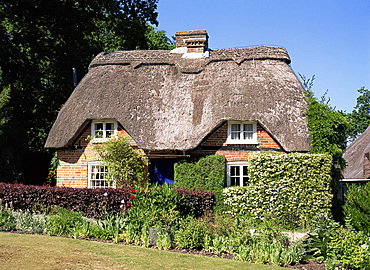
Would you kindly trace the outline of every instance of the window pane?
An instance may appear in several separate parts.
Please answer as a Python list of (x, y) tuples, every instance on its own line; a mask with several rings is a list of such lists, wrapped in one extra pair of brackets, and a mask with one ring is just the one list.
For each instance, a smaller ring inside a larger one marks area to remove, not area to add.
[(249, 131), (253, 132), (253, 124), (244, 124), (244, 131)]
[(248, 176), (248, 166), (242, 166), (243, 168), (243, 176)]
[(230, 176), (240, 176), (240, 170), (239, 166), (230, 166)]
[(106, 123), (106, 130), (113, 130), (113, 123)]
[(253, 133), (249, 132), (244, 132), (244, 139), (247, 140), (252, 140), (253, 138)]
[(240, 124), (231, 124), (231, 131), (240, 131)]
[(236, 186), (237, 184), (238, 181), (239, 183), (239, 177), (231, 177), (230, 180), (230, 186)]
[(232, 132), (231, 135), (231, 139), (234, 140), (239, 140), (240, 138), (240, 132)]

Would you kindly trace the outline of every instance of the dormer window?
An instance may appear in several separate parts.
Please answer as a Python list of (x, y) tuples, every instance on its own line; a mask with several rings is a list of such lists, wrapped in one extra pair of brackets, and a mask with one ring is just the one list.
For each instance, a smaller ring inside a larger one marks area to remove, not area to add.
[(257, 139), (257, 126), (256, 122), (246, 121), (229, 121), (228, 126), (228, 136), (227, 143), (230, 144), (258, 144)]
[(105, 120), (94, 120), (92, 121), (91, 130), (91, 136), (93, 137), (93, 141), (96, 142), (101, 142), (105, 141), (110, 138), (117, 135), (117, 121), (113, 119), (109, 119)]

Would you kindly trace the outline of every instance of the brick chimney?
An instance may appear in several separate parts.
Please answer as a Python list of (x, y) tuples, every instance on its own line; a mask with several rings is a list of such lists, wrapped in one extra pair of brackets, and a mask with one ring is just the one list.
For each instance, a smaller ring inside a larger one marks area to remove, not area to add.
[(180, 31), (176, 32), (176, 48), (181, 48), (186, 47), (187, 49), (187, 53), (204, 53), (208, 48), (208, 35), (206, 31), (207, 30), (191, 30), (189, 31)]

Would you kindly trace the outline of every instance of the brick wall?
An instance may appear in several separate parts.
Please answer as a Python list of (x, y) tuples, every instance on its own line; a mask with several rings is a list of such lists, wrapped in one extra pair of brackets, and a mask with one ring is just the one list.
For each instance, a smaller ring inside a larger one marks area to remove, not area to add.
[[(192, 151), (191, 150), (192, 154), (198, 155), (198, 156), (215, 154), (216, 155), (225, 155), (227, 162), (236, 161), (246, 161), (248, 158), (248, 153), (255, 151), (266, 150), (278, 151), (282, 151), (282, 150), (278, 143), (263, 129), (264, 128), (257, 123), (257, 137), (258, 145), (253, 145), (231, 144), (227, 145), (227, 135), (228, 123), (225, 123), (219, 128), (215, 131), (206, 139), (201, 143), (200, 147)], [(208, 148), (213, 148), (212, 150)]]
[[(93, 149), (92, 143), (87, 140), (88, 136), (91, 135), (91, 130), (89, 127), (83, 134), (76, 142), (75, 145), (77, 149), (61, 149), (57, 150), (58, 161), (57, 174), (57, 186), (63, 186), (77, 188), (82, 188), (88, 186), (88, 162), (99, 161), (99, 157)], [(125, 137), (130, 145), (135, 146), (136, 144), (132, 138), (123, 130), (119, 129), (119, 134)]]
[[(225, 123), (202, 142), (199, 147), (185, 153), (194, 156), (219, 155), (225, 155), (227, 162), (236, 161), (246, 161), (250, 152), (263, 150), (282, 151), (281, 147), (277, 143), (260, 125), (257, 125), (257, 137), (258, 145), (227, 145), (227, 130), (228, 124)], [(59, 161), (57, 169), (57, 186), (64, 186), (77, 188), (80, 187), (88, 187), (88, 163), (99, 160), (98, 156), (93, 149), (93, 145), (87, 141), (87, 137), (92, 134), (89, 127), (80, 138), (76, 141), (75, 145), (77, 149), (61, 149), (57, 151)], [(132, 146), (136, 146), (135, 142), (124, 130), (120, 129), (119, 131), (120, 135), (124, 136)], [(150, 155), (156, 155), (152, 151)], [(175, 154), (170, 151), (168, 154)], [(166, 154), (166, 152), (162, 152), (162, 154)]]

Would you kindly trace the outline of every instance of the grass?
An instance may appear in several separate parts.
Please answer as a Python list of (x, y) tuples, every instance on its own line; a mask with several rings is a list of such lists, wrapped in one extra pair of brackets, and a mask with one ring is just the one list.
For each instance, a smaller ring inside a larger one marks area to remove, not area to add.
[(263, 269), (268, 270), (287, 269), (276, 266), (272, 266), (242, 262), (218, 258), (204, 257), (173, 252), (157, 250), (119, 244), (97, 242), (58, 237), (52, 237), (45, 235), (20, 234), (0, 232), (0, 269), (201, 269), (246, 269), (255, 270)]

